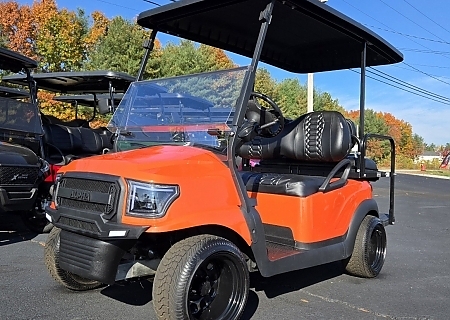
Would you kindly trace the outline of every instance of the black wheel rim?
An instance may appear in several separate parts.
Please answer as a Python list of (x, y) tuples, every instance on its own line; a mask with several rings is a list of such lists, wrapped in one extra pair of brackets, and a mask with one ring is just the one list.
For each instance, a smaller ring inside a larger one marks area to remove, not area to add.
[(369, 264), (372, 270), (376, 272), (380, 271), (383, 265), (385, 259), (386, 249), (386, 235), (384, 229), (381, 225), (377, 225), (373, 231), (370, 237), (368, 254), (369, 260)]
[(243, 306), (243, 301), (246, 295), (245, 274), (242, 269), (243, 267), (239, 260), (233, 255), (229, 253), (217, 253), (204, 260), (196, 270), (192, 278), (188, 289), (187, 306), (190, 319), (233, 319), (240, 313)]

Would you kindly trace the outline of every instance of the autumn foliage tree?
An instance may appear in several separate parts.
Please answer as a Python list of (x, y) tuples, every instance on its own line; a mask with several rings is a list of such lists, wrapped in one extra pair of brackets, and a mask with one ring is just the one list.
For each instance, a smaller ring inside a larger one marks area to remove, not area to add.
[(40, 66), (41, 70), (46, 72), (67, 71), (80, 70), (85, 56), (85, 38), (87, 34), (87, 28), (84, 22), (84, 14), (81, 10), (77, 13), (68, 11), (65, 8), (56, 15), (50, 18), (41, 28), (36, 41), (36, 52), (40, 58)]

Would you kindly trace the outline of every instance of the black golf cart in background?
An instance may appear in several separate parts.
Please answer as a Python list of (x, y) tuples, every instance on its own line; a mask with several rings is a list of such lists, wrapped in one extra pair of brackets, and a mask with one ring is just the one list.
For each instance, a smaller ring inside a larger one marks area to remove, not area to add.
[[(24, 72), (24, 85), (29, 87), (29, 91), (1, 86), (0, 95), (0, 212), (15, 212), (25, 215), (33, 210), (38, 197), (38, 189), (48, 173), (49, 169), (48, 163), (44, 159), (45, 157), (42, 144), (43, 131), (38, 108), (35, 87), (31, 74), (31, 70), (37, 67), (37, 62), (15, 52), (0, 47), (0, 69), (15, 72)], [(29, 102), (24, 102), (19, 99), (29, 98)]]
[[(27, 152), (37, 155), (45, 165), (45, 174), (38, 179), (30, 192), (32, 196), (26, 194), (21, 196), (20, 200), (12, 202), (8, 199), (8, 210), (20, 212), (27, 227), (36, 232), (46, 232), (50, 230), (51, 226), (45, 217), (44, 209), (51, 197), (50, 190), (55, 180), (58, 169), (75, 159), (104, 153), (112, 149), (112, 133), (105, 128), (92, 129), (89, 124), (99, 114), (105, 114), (113, 110), (114, 104), (119, 102), (116, 92), (120, 93), (125, 91), (135, 78), (127, 74), (107, 71), (94, 71), (90, 72), (65, 72), (34, 74), (28, 78), (24, 75), (20, 74), (3, 77), (3, 81), (24, 87), (31, 81), (34, 103), (26, 103), (10, 99), (8, 104), (3, 103), (1, 108), (8, 108), (10, 114), (18, 115), (20, 119), (14, 122), (14, 127), (8, 126), (9, 122), (0, 123), (0, 129), (3, 133), (2, 141), (13, 141)], [(37, 104), (36, 93), (38, 89), (45, 90), (59, 94), (84, 94), (80, 101), (80, 96), (64, 96), (54, 97), (57, 101), (73, 103), (75, 110), (75, 118), (69, 121), (64, 121), (52, 115), (46, 115), (40, 112)], [(18, 108), (25, 104), (31, 111), (27, 109), (30, 119), (11, 108), (12, 103)], [(90, 116), (86, 119), (80, 118), (79, 113), (81, 107), (87, 107), (87, 112)], [(14, 171), (13, 178), (25, 180), (25, 175)], [(9, 88), (10, 95), (24, 90)], [(24, 138), (20, 140), (16, 138), (17, 134)], [(0, 159), (2, 167), (5, 163)]]

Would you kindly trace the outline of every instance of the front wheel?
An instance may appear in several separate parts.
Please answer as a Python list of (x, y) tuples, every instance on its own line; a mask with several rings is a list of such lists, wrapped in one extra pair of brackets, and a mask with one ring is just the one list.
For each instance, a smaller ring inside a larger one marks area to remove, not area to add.
[(60, 268), (59, 263), (59, 256), (60, 236), (61, 228), (53, 227), (49, 234), (45, 245), (44, 252), (45, 264), (51, 276), (58, 282), (65, 286), (66, 288), (77, 291), (82, 291), (94, 289), (103, 285), (99, 282), (98, 281), (86, 279), (72, 273), (64, 270)]
[(385, 260), (387, 241), (385, 229), (380, 219), (373, 216), (366, 216), (362, 222), (358, 230), (352, 255), (346, 262), (346, 266), (345, 268), (348, 273), (359, 277), (370, 278), (376, 277), (380, 272)]
[(249, 275), (247, 265), (242, 254), (236, 246), (226, 239), (210, 235), (201, 235), (185, 239), (173, 245), (165, 255), (159, 264), (153, 285), (153, 301), (156, 314), (161, 319), (239, 319), (244, 310), (249, 292)]

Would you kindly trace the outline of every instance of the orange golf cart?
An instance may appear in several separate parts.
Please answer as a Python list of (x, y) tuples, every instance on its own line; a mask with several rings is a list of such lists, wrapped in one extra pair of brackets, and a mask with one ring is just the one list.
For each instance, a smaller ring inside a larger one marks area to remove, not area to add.
[[(385, 226), (394, 223), (395, 144), (391, 137), (370, 134), (364, 131), (365, 67), (402, 62), (402, 54), (377, 35), (351, 19), (315, 0), (182, 0), (141, 13), (137, 20), (140, 25), (153, 29), (137, 80), (131, 84), (107, 127), (115, 135), (113, 153), (73, 161), (59, 171), (51, 205), (46, 210), (48, 219), (56, 226), (50, 234), (45, 247), (45, 261), (50, 274), (63, 285), (72, 290), (88, 290), (129, 278), (153, 276), (153, 302), (157, 316), (162, 319), (238, 319), (244, 310), (249, 290), (249, 271), (258, 271), (265, 277), (340, 260), (349, 273), (361, 277), (376, 277), (384, 264), (386, 249)], [(295, 119), (287, 119), (272, 98), (253, 90), (258, 61), (296, 73), (319, 72), (352, 68), (361, 69), (361, 115), (358, 133), (354, 123), (333, 111), (312, 112)], [(157, 32), (172, 34), (252, 58), (250, 65), (227, 70), (145, 81), (140, 78)], [(391, 146), (391, 168), (389, 172), (379, 171), (375, 163), (365, 157), (368, 139), (388, 140)], [(383, 177), (390, 177), (390, 204), (388, 213), (381, 213), (372, 195), (371, 183)]]

